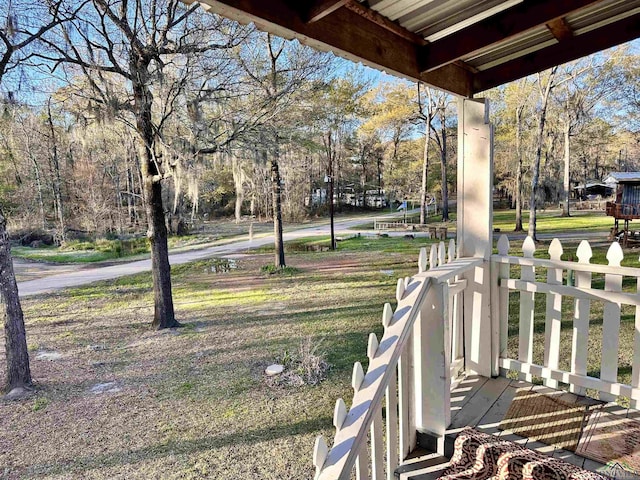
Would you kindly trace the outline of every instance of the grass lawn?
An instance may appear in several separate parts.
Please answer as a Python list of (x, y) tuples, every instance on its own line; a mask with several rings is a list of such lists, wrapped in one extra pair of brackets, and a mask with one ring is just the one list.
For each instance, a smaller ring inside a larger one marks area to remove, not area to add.
[[(608, 232), (613, 225), (613, 218), (605, 215), (604, 212), (596, 212), (583, 210), (579, 211), (576, 210), (572, 212), (570, 217), (561, 217), (561, 210), (541, 210), (537, 212), (537, 218), (536, 225), (538, 233), (556, 233), (582, 231), (597, 231)], [(494, 210), (494, 228), (499, 228), (502, 233), (506, 233), (513, 232), (515, 224), (515, 210), (507, 209), (509, 210)], [(528, 227), (529, 211), (523, 211), (523, 227), (526, 231)]]
[(32, 261), (58, 263), (91, 263), (112, 260), (119, 257), (112, 252), (104, 252), (91, 249), (85, 250), (64, 251), (57, 247), (48, 247), (36, 248), (20, 246), (13, 246), (11, 252), (13, 257)]
[[(33, 375), (38, 388), (34, 397), (18, 402), (0, 401), (0, 470), (2, 478), (140, 478), (311, 479), (314, 473), (311, 461), (314, 438), (320, 433), (332, 438), (332, 416), (336, 398), (351, 399), (350, 379), (353, 361), (366, 361), (367, 336), (372, 330), (380, 336), (382, 303), (395, 300), (396, 278), (416, 273), (416, 258), (422, 240), (398, 239), (399, 251), (392, 251), (390, 238), (341, 241), (340, 252), (288, 254), (287, 261), (292, 268), (286, 276), (261, 274), (261, 266), (272, 262), (271, 254), (254, 254), (239, 259), (238, 268), (225, 273), (215, 273), (216, 259), (173, 268), (174, 295), (177, 315), (185, 328), (157, 332), (148, 328), (152, 317), (151, 277), (147, 274), (23, 300)], [(326, 380), (315, 386), (268, 386), (263, 371), (267, 365), (295, 355), (308, 338), (331, 366)], [(61, 355), (57, 360), (45, 359), (51, 352)], [(0, 375), (4, 375), (4, 363), (0, 361)], [(107, 390), (96, 394), (91, 388)]]

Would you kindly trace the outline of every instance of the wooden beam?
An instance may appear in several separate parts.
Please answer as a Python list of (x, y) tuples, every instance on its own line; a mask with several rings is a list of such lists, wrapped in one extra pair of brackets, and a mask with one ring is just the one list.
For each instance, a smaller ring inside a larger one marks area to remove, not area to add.
[(573, 37), (574, 32), (570, 26), (567, 22), (565, 18), (560, 18), (547, 23), (546, 25), (549, 30), (555, 38), (559, 41), (563, 41), (569, 38)]
[(350, 0), (317, 0), (308, 9), (305, 20), (310, 23), (317, 21), (328, 15), (332, 13), (346, 4)]
[[(462, 96), (471, 96), (472, 73), (457, 65), (448, 65), (444, 68), (432, 73), (422, 73), (418, 65), (417, 51), (420, 46), (403, 36), (368, 19), (348, 8), (340, 8), (312, 23), (307, 23), (301, 16), (295, 1), (281, 0), (201, 0), (202, 5), (210, 11), (245, 24), (253, 22), (258, 29), (286, 38), (297, 38), (300, 42), (317, 49), (325, 51), (331, 51), (340, 56), (387, 72), (401, 77), (416, 81), (420, 80), (437, 88)], [(182, 0), (187, 2), (195, 0)]]
[(467, 55), (534, 28), (564, 17), (568, 14), (585, 8), (590, 5), (598, 2), (594, 0), (526, 0), (515, 6), (423, 47), (419, 54), (420, 63), (423, 71), (431, 71), (461, 58)]
[(621, 20), (583, 34), (574, 36), (559, 43), (480, 72), (475, 75), (473, 89), (475, 93), (487, 90), (500, 85), (594, 53), (635, 39), (640, 37), (640, 14), (636, 14)]

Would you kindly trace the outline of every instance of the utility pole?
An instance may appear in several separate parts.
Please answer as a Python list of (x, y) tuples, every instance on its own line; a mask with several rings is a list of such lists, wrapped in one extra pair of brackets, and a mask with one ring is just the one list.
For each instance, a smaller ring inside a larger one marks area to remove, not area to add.
[(328, 184), (329, 190), (329, 202), (330, 224), (331, 245), (330, 248), (332, 250), (336, 250), (336, 244), (334, 226), (334, 186), (332, 166), (332, 161), (329, 162), (328, 174), (325, 180)]

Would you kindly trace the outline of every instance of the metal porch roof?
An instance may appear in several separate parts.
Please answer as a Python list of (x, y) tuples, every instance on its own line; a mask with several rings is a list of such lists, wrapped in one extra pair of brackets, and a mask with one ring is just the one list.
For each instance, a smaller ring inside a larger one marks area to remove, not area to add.
[[(406, 78), (422, 81), (457, 94), (467, 96), (545, 69), (640, 37), (640, 0), (327, 0), (200, 0), (207, 9), (245, 23), (254, 22), (258, 28), (289, 38), (297, 38), (304, 43)], [(182, 0), (189, 4), (195, 0)]]

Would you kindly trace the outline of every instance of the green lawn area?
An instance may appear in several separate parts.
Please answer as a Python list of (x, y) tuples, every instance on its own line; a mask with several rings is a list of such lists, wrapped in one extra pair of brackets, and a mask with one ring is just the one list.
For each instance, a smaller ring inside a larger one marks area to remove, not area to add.
[[(577, 231), (597, 231), (608, 232), (613, 225), (613, 218), (605, 215), (604, 212), (580, 211), (573, 211), (570, 217), (562, 217), (559, 210), (545, 210), (543, 211), (538, 211), (536, 224), (538, 233), (574, 232)], [(515, 224), (515, 210), (498, 210), (494, 211), (494, 228), (498, 228), (504, 233), (508, 233), (513, 231)], [(529, 211), (523, 211), (523, 229), (528, 230)]]
[[(352, 399), (350, 380), (353, 361), (365, 362), (368, 333), (382, 334), (381, 317), (384, 301), (394, 302), (397, 278), (416, 273), (420, 239), (358, 239), (341, 242), (341, 252), (293, 253), (286, 256), (291, 269), (287, 275), (261, 273), (261, 267), (273, 261), (270, 254), (244, 256), (233, 270), (214, 274), (218, 260), (202, 261), (173, 268), (174, 295), (177, 315), (185, 328), (158, 332), (149, 328), (152, 317), (151, 276), (146, 274), (23, 300), (33, 374), (38, 390), (32, 398), (19, 402), (0, 402), (0, 460), (5, 478), (51, 478), (126, 479), (173, 478), (312, 479), (312, 452), (315, 435), (333, 436), (332, 417), (336, 398)], [(281, 386), (268, 384), (263, 373), (266, 365), (300, 356), (301, 345), (307, 352), (316, 348), (330, 366), (326, 380), (317, 385)], [(47, 351), (61, 354), (58, 360), (41, 359)], [(103, 394), (90, 391), (98, 384), (109, 384)]]
[(111, 260), (118, 258), (114, 252), (103, 252), (94, 250), (64, 251), (56, 247), (50, 247), (36, 248), (20, 246), (13, 246), (11, 252), (13, 257), (33, 261), (57, 263), (91, 263)]

